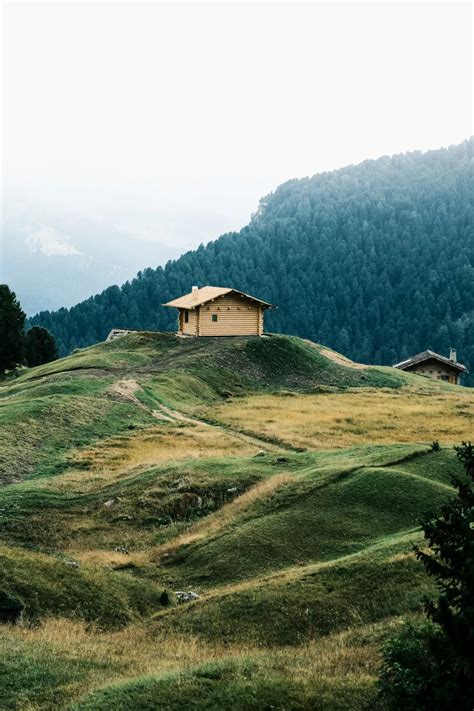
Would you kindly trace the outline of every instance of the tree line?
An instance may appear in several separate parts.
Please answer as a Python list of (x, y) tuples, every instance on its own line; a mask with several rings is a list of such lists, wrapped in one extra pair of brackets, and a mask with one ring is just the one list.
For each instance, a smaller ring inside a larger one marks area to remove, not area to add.
[(14, 292), (6, 285), (0, 283), (0, 376), (4, 375), (5, 372), (15, 370), (19, 365), (36, 366), (58, 358), (58, 353), (54, 336), (45, 329), (39, 326), (34, 326), (24, 331), (26, 316)]
[[(390, 365), (428, 348), (446, 355), (450, 347), (455, 347), (461, 360), (474, 372), (474, 192), (472, 162), (474, 140), (446, 149), (386, 157), (305, 179), (288, 181), (263, 200), (248, 226), (237, 233), (229, 233), (156, 269), (148, 268), (120, 287), (115, 285), (69, 309), (39, 313), (29, 324), (43, 326), (56, 336), (61, 355), (104, 339), (112, 328), (175, 330), (177, 316), (160, 304), (191, 290), (192, 284), (230, 286), (255, 295), (279, 307), (266, 315), (266, 329), (296, 335), (323, 343), (360, 362)], [(467, 383), (474, 384), (472, 373)]]

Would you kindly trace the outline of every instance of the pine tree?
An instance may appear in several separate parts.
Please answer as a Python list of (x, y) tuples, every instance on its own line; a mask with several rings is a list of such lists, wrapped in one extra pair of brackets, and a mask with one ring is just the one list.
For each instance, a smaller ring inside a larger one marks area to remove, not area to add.
[(452, 476), (452, 482), (457, 491), (456, 498), (444, 505), (436, 516), (426, 518), (422, 525), (430, 550), (426, 552), (417, 547), (416, 556), (423, 564), (429, 575), (435, 578), (441, 591), (438, 601), (427, 601), (426, 610), (428, 617), (442, 628), (446, 644), (438, 648), (440, 674), (439, 685), (435, 698), (439, 708), (455, 707), (460, 711), (471, 711), (474, 707), (474, 498), (474, 446), (470, 442), (456, 448), (457, 456), (465, 468), (465, 477)]
[(27, 365), (32, 367), (55, 360), (58, 356), (58, 350), (54, 336), (43, 327), (34, 326), (26, 333), (25, 340), (25, 360)]
[(384, 648), (384, 662), (380, 678), (382, 707), (397, 711), (402, 708), (406, 711), (447, 711), (453, 708), (459, 711), (471, 711), (474, 707), (474, 454), (474, 447), (470, 442), (456, 448), (457, 456), (465, 470), (465, 475), (451, 477), (457, 493), (434, 515), (429, 515), (421, 522), (429, 550), (415, 547), (416, 556), (423, 564), (428, 574), (436, 580), (440, 591), (437, 601), (426, 600), (425, 608), (428, 619), (420, 624), (410, 623), (397, 635), (388, 641)]
[(23, 329), (26, 317), (14, 292), (5, 284), (0, 284), (0, 375), (6, 371), (14, 368), (23, 361), (24, 350), (24, 338)]

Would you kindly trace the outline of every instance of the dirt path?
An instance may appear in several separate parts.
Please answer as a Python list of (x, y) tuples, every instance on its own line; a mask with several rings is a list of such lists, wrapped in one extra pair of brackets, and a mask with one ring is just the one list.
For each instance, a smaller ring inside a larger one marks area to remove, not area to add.
[(132, 403), (145, 410), (151, 413), (153, 417), (162, 422), (182, 422), (217, 429), (234, 437), (248, 444), (259, 447), (266, 451), (279, 452), (289, 448), (270, 443), (254, 434), (244, 433), (234, 429), (230, 426), (217, 424), (193, 417), (182, 412), (171, 408), (163, 404), (154, 409), (150, 409), (137, 397), (136, 393), (141, 389), (141, 385), (134, 379), (128, 378), (117, 381), (108, 388), (108, 392), (113, 396), (122, 400)]
[(267, 451), (274, 452), (279, 452), (283, 451), (283, 447), (270, 443), (263, 439), (261, 439), (256, 435), (251, 435), (235, 430), (229, 426), (214, 424), (185, 414), (177, 410), (168, 407), (161, 404), (159, 408), (152, 411), (153, 416), (160, 420), (172, 422), (180, 421), (192, 424), (196, 424), (218, 430), (230, 434), (236, 438), (241, 440), (246, 443), (258, 446)]

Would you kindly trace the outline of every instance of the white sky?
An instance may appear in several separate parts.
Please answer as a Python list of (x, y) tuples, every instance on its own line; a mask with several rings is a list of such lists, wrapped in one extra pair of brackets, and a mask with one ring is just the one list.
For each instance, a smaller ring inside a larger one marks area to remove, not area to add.
[(472, 134), (472, 7), (470, 3), (211, 3), (39, 3), (7, 2), (3, 3), (2, 172), (4, 191), (46, 194), (53, 200), (109, 213), (117, 205), (117, 221), (133, 222), (134, 217), (120, 206), (123, 196), (136, 196), (137, 204), (160, 197), (175, 209), (192, 210), (200, 203), (209, 209), (221, 200), (234, 229), (243, 225), (261, 196), (289, 178), (301, 177), (381, 155), (458, 143)]

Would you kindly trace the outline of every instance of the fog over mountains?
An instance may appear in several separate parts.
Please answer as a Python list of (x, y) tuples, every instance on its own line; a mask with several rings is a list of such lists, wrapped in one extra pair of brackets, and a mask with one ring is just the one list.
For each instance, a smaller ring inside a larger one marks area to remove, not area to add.
[(77, 194), (45, 195), (18, 190), (9, 192), (3, 199), (2, 234), (0, 245), (0, 282), (10, 284), (29, 316), (41, 311), (69, 307), (112, 284), (122, 284), (144, 267), (162, 265), (184, 252), (219, 236), (222, 232), (239, 228), (246, 223), (268, 183), (255, 181), (256, 185), (244, 185), (228, 179), (224, 184), (209, 183), (199, 186), (146, 186), (117, 189), (107, 196), (106, 190), (94, 197), (79, 189)]

